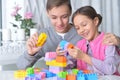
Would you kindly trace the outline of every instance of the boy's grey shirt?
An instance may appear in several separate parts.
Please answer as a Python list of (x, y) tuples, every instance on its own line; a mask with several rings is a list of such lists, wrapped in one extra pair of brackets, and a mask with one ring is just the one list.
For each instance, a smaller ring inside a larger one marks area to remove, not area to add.
[[(46, 27), (48, 28), (44, 28), (39, 31), (39, 35), (41, 32), (45, 32), (47, 35), (47, 39), (41, 50), (34, 55), (35, 56), (30, 56), (26, 50), (23, 55), (21, 55), (17, 61), (17, 67), (20, 69), (26, 69), (28, 67), (32, 67), (36, 62), (36, 61), (42, 57), (44, 57), (46, 52), (55, 52), (58, 45), (61, 40), (63, 40), (61, 36), (56, 33), (53, 27)], [(75, 45), (76, 45), (76, 44), (81, 38), (77, 33), (74, 27), (72, 26), (70, 30), (65, 34), (64, 39), (65, 40)]]

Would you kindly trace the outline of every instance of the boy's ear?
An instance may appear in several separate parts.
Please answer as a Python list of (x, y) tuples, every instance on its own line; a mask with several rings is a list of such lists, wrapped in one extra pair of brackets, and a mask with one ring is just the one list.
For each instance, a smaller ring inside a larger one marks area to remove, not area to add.
[(49, 17), (49, 11), (46, 11), (47, 16)]

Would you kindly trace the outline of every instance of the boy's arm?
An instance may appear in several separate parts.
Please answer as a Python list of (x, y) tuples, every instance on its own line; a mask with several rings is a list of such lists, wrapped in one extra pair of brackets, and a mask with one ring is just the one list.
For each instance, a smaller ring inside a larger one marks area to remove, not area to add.
[(27, 67), (31, 67), (35, 64), (37, 60), (41, 58), (41, 56), (39, 54), (41, 53), (37, 53), (33, 56), (29, 55), (27, 51), (25, 51), (24, 54), (19, 57), (16, 63), (16, 64), (19, 70), (20, 69), (26, 69)]
[(118, 56), (118, 54), (116, 50), (115, 46), (109, 46), (106, 48), (105, 55), (105, 60), (101, 61), (103, 60), (99, 60), (95, 58), (92, 58), (93, 68), (94, 66), (95, 70), (97, 69), (99, 71), (104, 74), (111, 74), (115, 73), (117, 69), (117, 65), (119, 64), (120, 60), (120, 56)]

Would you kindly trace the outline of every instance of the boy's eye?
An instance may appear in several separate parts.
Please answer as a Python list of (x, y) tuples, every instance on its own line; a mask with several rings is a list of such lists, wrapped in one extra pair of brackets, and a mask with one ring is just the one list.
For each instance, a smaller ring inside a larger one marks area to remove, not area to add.
[(63, 17), (63, 18), (67, 18), (69, 16), (66, 15), (64, 16)]
[(56, 19), (56, 17), (52, 17), (52, 19)]
[(67, 14), (62, 16), (63, 18), (67, 18), (69, 16)]

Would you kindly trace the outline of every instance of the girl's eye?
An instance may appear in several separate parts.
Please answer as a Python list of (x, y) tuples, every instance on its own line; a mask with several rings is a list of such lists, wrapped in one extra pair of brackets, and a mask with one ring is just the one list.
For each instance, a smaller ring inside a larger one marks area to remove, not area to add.
[(88, 24), (84, 23), (83, 22), (82, 26), (86, 26)]

